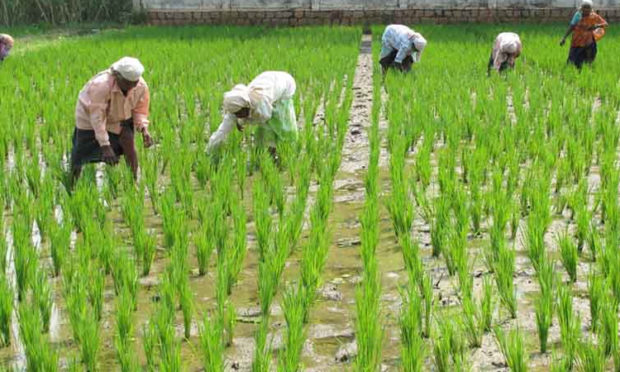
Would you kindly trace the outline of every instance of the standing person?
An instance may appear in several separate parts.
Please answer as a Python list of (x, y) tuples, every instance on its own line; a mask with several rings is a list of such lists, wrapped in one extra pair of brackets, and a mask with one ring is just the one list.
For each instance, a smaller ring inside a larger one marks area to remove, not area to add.
[(237, 85), (230, 91), (225, 93), (223, 102), (224, 116), (223, 120), (216, 132), (211, 135), (207, 148), (208, 152), (218, 148), (235, 126), (239, 131), (243, 131), (245, 124), (258, 124), (255, 137), (257, 145), (268, 147), (271, 153), (275, 155), (275, 149), (278, 142), (283, 141), (297, 141), (298, 131), (293, 101), (296, 85), (294, 78), (286, 72), (274, 71), (268, 71), (260, 74), (247, 86), (241, 84)]
[(6, 34), (0, 34), (0, 62), (2, 62), (8, 55), (14, 44), (14, 40), (10, 35)]
[(414, 31), (408, 27), (403, 25), (394, 24), (386, 27), (382, 37), (382, 46), (380, 54), (380, 62), (383, 74), (387, 72), (388, 68), (394, 68), (403, 72), (409, 72), (413, 64), (419, 62), (423, 51), (427, 43), (426, 39), (420, 34)]
[(565, 34), (560, 43), (562, 47), (565, 43), (567, 38), (572, 32), (572, 38), (571, 45), (567, 62), (574, 65), (581, 70), (583, 63), (590, 64), (595, 60), (597, 53), (597, 42), (605, 35), (605, 28), (609, 25), (603, 18), (593, 11), (593, 4), (591, 0), (583, 0), (580, 9), (575, 13)]
[(514, 69), (516, 58), (518, 58), (522, 51), (522, 44), (518, 34), (510, 32), (503, 32), (498, 35), (495, 40), (488, 65), (488, 73), (489, 75), (492, 68), (499, 72), (503, 71), (509, 68)]
[(142, 77), (144, 68), (138, 59), (125, 57), (117, 61), (108, 69), (95, 75), (83, 88), (79, 94), (76, 109), (76, 124), (73, 136), (73, 147), (71, 155), (71, 186), (79, 178), (83, 164), (97, 162), (104, 162), (110, 165), (118, 164), (118, 156), (124, 155), (127, 163), (130, 167), (135, 178), (137, 177), (138, 161), (134, 143), (134, 129), (142, 134), (145, 147), (149, 147), (154, 143), (147, 129), (149, 123), (148, 119), (150, 98), (148, 86)]

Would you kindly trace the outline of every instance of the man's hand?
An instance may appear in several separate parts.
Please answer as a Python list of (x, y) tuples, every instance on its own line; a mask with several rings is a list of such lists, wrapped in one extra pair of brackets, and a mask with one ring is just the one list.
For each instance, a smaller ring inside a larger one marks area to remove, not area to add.
[(145, 128), (142, 133), (143, 140), (143, 144), (145, 148), (149, 148), (152, 147), (154, 143), (152, 138), (149, 133)]
[(116, 165), (118, 162), (118, 158), (110, 145), (106, 145), (108, 146), (103, 146), (101, 147), (102, 153), (102, 157), (104, 162), (109, 165)]

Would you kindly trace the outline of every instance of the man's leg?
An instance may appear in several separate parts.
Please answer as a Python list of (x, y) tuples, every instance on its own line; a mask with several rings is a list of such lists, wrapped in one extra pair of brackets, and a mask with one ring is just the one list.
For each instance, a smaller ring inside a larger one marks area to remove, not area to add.
[(137, 179), (139, 166), (137, 153), (135, 147), (134, 134), (133, 127), (129, 125), (123, 125), (119, 139), (120, 145), (127, 164), (130, 168), (135, 179)]

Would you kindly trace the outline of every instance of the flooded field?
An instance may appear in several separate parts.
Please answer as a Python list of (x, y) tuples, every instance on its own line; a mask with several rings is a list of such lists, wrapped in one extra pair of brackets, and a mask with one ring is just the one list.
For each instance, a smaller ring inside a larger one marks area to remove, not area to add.
[[(613, 32), (601, 42), (601, 54), (594, 67), (578, 72), (564, 65), (566, 51), (556, 46), (562, 27), (526, 25), (516, 26), (526, 47), (513, 72), (486, 77), (486, 59), (499, 26), (424, 26), (419, 28), (430, 44), (411, 74), (382, 73), (378, 61), (382, 26), (365, 35), (360, 28), (330, 27), (283, 29), (230, 27), (132, 28), (32, 42), (29, 37), (0, 68), (0, 147), (2, 219), (0, 302), (0, 365), (6, 370), (376, 371), (614, 370), (620, 363), (617, 310), (620, 299), (618, 124), (618, 69), (613, 56), (620, 44)], [(84, 83), (124, 54), (141, 58), (151, 93), (150, 130), (156, 146), (146, 150), (136, 135), (141, 169), (136, 183), (123, 161), (117, 166), (89, 165), (71, 193), (66, 186), (76, 96)], [(278, 146), (277, 157), (254, 145), (253, 128), (233, 133), (219, 153), (206, 152), (207, 141), (222, 119), (222, 93), (266, 70), (286, 70), (296, 79), (295, 109), (300, 130), (297, 143)]]

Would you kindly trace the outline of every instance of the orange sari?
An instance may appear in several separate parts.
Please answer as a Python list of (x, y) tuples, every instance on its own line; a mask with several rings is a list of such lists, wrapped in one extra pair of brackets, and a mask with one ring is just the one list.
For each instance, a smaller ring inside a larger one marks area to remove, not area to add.
[(585, 47), (601, 39), (604, 33), (604, 29), (590, 30), (591, 27), (597, 25), (607, 26), (607, 22), (600, 16), (594, 12), (591, 12), (589, 16), (585, 17), (581, 16), (580, 12), (578, 12), (573, 20), (579, 20), (574, 25), (572, 21), (573, 30), (571, 46), (572, 48), (579, 48)]

